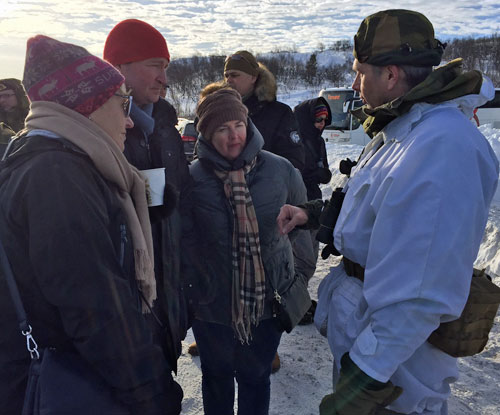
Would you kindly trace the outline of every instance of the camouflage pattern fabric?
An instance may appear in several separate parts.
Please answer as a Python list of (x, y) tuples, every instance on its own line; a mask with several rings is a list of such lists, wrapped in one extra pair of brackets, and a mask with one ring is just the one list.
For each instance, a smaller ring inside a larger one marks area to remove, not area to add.
[(354, 56), (359, 62), (380, 66), (391, 65), (434, 66), (439, 65), (445, 46), (438, 40), (434, 38), (434, 30), (430, 21), (420, 13), (408, 10), (397, 9), (378, 12), (364, 19), (354, 37)]
[(7, 145), (11, 137), (15, 136), (15, 132), (2, 122), (0, 122), (0, 145)]

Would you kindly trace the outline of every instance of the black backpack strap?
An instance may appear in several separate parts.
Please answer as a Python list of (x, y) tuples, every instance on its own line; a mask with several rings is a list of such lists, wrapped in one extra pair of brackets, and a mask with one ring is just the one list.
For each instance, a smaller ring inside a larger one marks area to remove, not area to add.
[[(36, 342), (31, 334), (33, 328), (29, 325), (28, 320), (20, 295), (19, 290), (12, 271), (8, 258), (1, 239), (0, 240), (0, 264), (8, 286), (9, 292), (13, 301), (17, 316), (20, 330), (22, 335), (26, 337), (27, 347), (32, 359), (38, 359), (39, 357), (38, 347)], [(3, 215), (0, 214), (2, 225), (5, 223)]]

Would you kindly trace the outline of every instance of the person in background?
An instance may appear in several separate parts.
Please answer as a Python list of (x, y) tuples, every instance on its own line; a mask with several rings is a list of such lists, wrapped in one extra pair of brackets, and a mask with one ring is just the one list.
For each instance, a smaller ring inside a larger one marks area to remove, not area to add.
[(192, 210), (183, 212), (185, 273), (188, 280), (187, 295), (194, 314), (193, 330), (201, 360), (204, 413), (208, 415), (233, 415), (235, 389), (234, 378), (238, 383), (238, 414), (266, 415), (269, 409), (271, 364), (276, 353), (283, 330), (273, 311), (273, 302), (293, 285), (307, 292), (306, 281), (303, 276), (295, 272), (291, 242), (288, 236), (279, 235), (276, 218), (283, 202), (302, 203), (306, 201), (306, 190), (299, 173), (288, 160), (263, 150), (263, 138), (248, 117), (248, 110), (242, 102), (239, 93), (231, 88), (223, 88), (215, 91), (201, 99), (197, 107), (198, 157), (189, 168), (194, 180)]
[[(182, 291), (180, 268), (180, 254), (181, 222), (180, 211), (189, 198), (189, 191), (192, 181), (189, 173), (182, 140), (175, 126), (177, 122), (177, 113), (169, 102), (160, 98), (167, 83), (166, 70), (170, 61), (170, 54), (164, 37), (157, 29), (142, 20), (128, 19), (117, 24), (110, 32), (105, 43), (103, 57), (122, 73), (134, 99), (131, 114), (135, 126), (128, 130), (124, 153), (129, 162), (140, 170), (165, 168), (165, 197), (166, 203), (162, 206), (150, 208), (150, 217), (153, 236), (158, 297), (154, 311), (165, 328), (156, 334), (161, 339), (173, 370), (176, 371), (176, 362), (182, 351), (181, 340), (185, 337), (188, 326), (187, 310)], [(171, 206), (172, 195), (178, 199), (178, 206)]]
[[(321, 135), (327, 125), (331, 124), (331, 113), (330, 108), (326, 100), (322, 97), (319, 97), (304, 101), (296, 106), (293, 111), (298, 124), (298, 131), (305, 150), (305, 164), (302, 172), (302, 176), (306, 187), (308, 200), (322, 199), (322, 194), (319, 184), (327, 184), (330, 180), (332, 176), (329, 167), (325, 143)], [(316, 300), (312, 300), (312, 305), (299, 324), (312, 324), (315, 311), (317, 304)], [(317, 230), (310, 229), (311, 242), (314, 253), (315, 264), (318, 257), (319, 243), (316, 239)]]
[(331, 112), (327, 102), (323, 97), (319, 97), (304, 101), (296, 106), (293, 111), (298, 124), (298, 130), (305, 149), (305, 165), (302, 171), (302, 175), (307, 191), (308, 200), (322, 199), (322, 195), (319, 184), (328, 184), (332, 176), (329, 168), (325, 143), (321, 135), (327, 125), (331, 124)]
[[(290, 107), (276, 99), (277, 85), (274, 75), (248, 51), (240, 50), (227, 57), (224, 68), (224, 80), (242, 96), (243, 102), (248, 109), (249, 117), (261, 134), (264, 140), (264, 149), (287, 159), (301, 172), (304, 167), (304, 146), (297, 131), (297, 127), (294, 115)], [(302, 273), (308, 281), (314, 273), (316, 266), (312, 244), (306, 232), (302, 234), (295, 239), (293, 246), (297, 272)], [(273, 363), (273, 373), (281, 368), (281, 361), (277, 353)]]
[(250, 118), (264, 138), (264, 145), (263, 149), (287, 158), (297, 169), (302, 170), (304, 166), (304, 148), (297, 131), (296, 123), (291, 108), (287, 105), (276, 100), (277, 86), (274, 75), (248, 51), (241, 50), (227, 57), (224, 68), (224, 80), (242, 96), (243, 102), (248, 109)]
[[(23, 132), (14, 139), (0, 169), (0, 234), (39, 348), (51, 347), (78, 354), (105, 382), (108, 392), (132, 414), (178, 415), (181, 409), (182, 389), (173, 379), (160, 345), (153, 342), (151, 327), (145, 316), (157, 296), (153, 265), (153, 251), (144, 179), (122, 154), (127, 130), (134, 126), (129, 114), (131, 101), (122, 76), (115, 68), (78, 46), (61, 42), (43, 35), (38, 35), (28, 40), (23, 82), (32, 103)], [(19, 414), (23, 405), (30, 359), (23, 336), (19, 333), (14, 305), (6, 285), (3, 271), (0, 275), (0, 406), (2, 414)]]
[(29, 101), (21, 81), (13, 78), (0, 80), (0, 121), (16, 133), (24, 128), (24, 122), (29, 110)]
[[(343, 202), (332, 234), (334, 248), (343, 255), (342, 261), (321, 283), (315, 322), (320, 329), (325, 329), (334, 359), (334, 393), (324, 397), (320, 405), (320, 415), (416, 414), (446, 415), (451, 383), (458, 378), (457, 359), (446, 352), (443, 342), (431, 341), (430, 337), (441, 324), (458, 319), (469, 296), (474, 265), (487, 221), (490, 204), (497, 187), (499, 168), (497, 159), (487, 140), (470, 120), (474, 109), (493, 97), (494, 89), (491, 81), (478, 71), (463, 72), (460, 58), (434, 70), (440, 63), (445, 45), (435, 38), (432, 24), (423, 14), (409, 10), (384, 10), (369, 16), (363, 20), (354, 38), (353, 89), (359, 92), (365, 105), (354, 113), (364, 121), (364, 129), (371, 137), (343, 190)], [(284, 205), (278, 219), (284, 234), (297, 225), (316, 221), (323, 203), (309, 202), (307, 210)], [(449, 335), (458, 341), (459, 333)], [(473, 339), (476, 333), (466, 329)]]

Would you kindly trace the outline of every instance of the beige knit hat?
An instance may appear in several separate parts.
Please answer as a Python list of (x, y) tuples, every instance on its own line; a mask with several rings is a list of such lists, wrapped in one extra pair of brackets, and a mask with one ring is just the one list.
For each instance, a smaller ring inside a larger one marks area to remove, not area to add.
[(198, 104), (196, 110), (196, 115), (198, 120), (196, 128), (206, 140), (210, 140), (215, 130), (220, 126), (226, 122), (236, 120), (242, 121), (247, 125), (248, 109), (242, 102), (240, 94), (236, 91), (230, 88), (224, 88), (215, 91), (201, 99)]

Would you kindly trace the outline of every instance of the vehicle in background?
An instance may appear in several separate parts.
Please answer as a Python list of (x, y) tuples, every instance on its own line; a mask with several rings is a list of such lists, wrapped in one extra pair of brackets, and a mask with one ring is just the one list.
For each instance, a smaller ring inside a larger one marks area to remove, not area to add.
[(369, 136), (365, 134), (362, 126), (357, 118), (352, 116), (350, 110), (361, 107), (363, 105), (362, 101), (359, 97), (359, 93), (348, 87), (340, 87), (338, 88), (328, 88), (320, 91), (319, 96), (325, 98), (329, 104), (332, 116), (332, 123), (326, 126), (322, 136), (328, 141), (338, 141), (361, 145), (366, 145), (370, 140)]
[(500, 89), (495, 89), (495, 94), (494, 98), (483, 105), (477, 108), (476, 116), (478, 120), (479, 125), (492, 124), (492, 127), (495, 128), (500, 129)]
[(176, 127), (180, 134), (184, 145), (184, 150), (186, 157), (188, 161), (192, 161), (195, 157), (195, 145), (197, 140), (198, 134), (196, 130), (194, 125), (194, 121), (189, 119), (179, 118), (178, 125), (177, 123)]
[[(350, 110), (361, 107), (363, 104), (358, 92), (348, 87), (340, 87), (336, 88), (329, 88), (321, 90), (319, 95), (326, 99), (329, 104), (332, 115), (332, 123), (326, 127), (322, 135), (328, 141), (334, 141), (348, 142), (353, 144), (366, 145), (370, 140), (369, 136), (365, 134), (362, 126), (357, 118), (351, 115)], [(500, 128), (500, 89), (495, 89), (495, 97), (490, 101), (478, 108), (476, 114), (479, 125), (492, 124), (493, 128)]]

